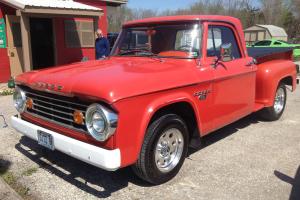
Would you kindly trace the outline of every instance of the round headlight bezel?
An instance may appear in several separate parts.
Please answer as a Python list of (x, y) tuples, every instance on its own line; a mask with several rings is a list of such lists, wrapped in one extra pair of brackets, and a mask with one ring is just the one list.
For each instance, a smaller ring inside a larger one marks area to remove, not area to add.
[(25, 90), (24, 92), (21, 88), (17, 87), (16, 86), (13, 96), (14, 106), (19, 113), (21, 113), (25, 112), (26, 106), (26, 95)]
[[(85, 122), (88, 133), (96, 140), (99, 141), (103, 141), (107, 140), (110, 136), (114, 134), (117, 124), (118, 117), (116, 113), (105, 107), (99, 104), (93, 104), (88, 107), (88, 108), (85, 115)], [(97, 131), (94, 124), (93, 124), (95, 120), (94, 118), (97, 113), (103, 120), (103, 128), (101, 128), (101, 131)]]

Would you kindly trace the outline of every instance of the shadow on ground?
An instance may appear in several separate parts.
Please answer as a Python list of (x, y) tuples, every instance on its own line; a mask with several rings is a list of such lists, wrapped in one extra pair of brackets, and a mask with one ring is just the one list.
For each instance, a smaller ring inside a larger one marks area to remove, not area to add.
[[(112, 172), (105, 171), (80, 161), (60, 152), (48, 150), (38, 145), (37, 142), (25, 137), (21, 137), (20, 143), (16, 144), (15, 148), (24, 155), (29, 158), (40, 166), (56, 176), (61, 178), (84, 191), (97, 197), (103, 198), (111, 196), (111, 194), (126, 187), (131, 183), (143, 187), (147, 187), (151, 186), (135, 176), (129, 167)], [(209, 135), (209, 136), (204, 137), (204, 146), (201, 147), (204, 148), (217, 142), (228, 136), (233, 134), (239, 130), (244, 128), (254, 123), (259, 123), (253, 115), (250, 115)], [(197, 152), (199, 150), (190, 149), (190, 154)]]
[(12, 163), (2, 158), (1, 157), (0, 155), (0, 176), (6, 173), (8, 170), (11, 164)]
[(201, 145), (199, 142), (199, 147), (189, 149), (189, 155), (191, 155), (199, 150), (200, 150), (218, 142), (227, 137), (237, 132), (241, 129), (245, 128), (251, 125), (251, 124), (255, 124), (261, 122), (257, 119), (259, 119), (259, 116), (255, 113), (250, 115), (249, 115), (237, 121), (218, 130), (213, 132), (208, 135), (201, 138)]
[(292, 185), (292, 189), (289, 200), (299, 200), (300, 198), (300, 166), (299, 166), (295, 176), (294, 178), (290, 177), (289, 176), (282, 173), (276, 170), (274, 172), (275, 176), (281, 180)]

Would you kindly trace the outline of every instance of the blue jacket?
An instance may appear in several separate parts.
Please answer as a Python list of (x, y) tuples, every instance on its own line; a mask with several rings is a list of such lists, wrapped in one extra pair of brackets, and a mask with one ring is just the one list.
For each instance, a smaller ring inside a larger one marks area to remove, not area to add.
[(96, 58), (97, 59), (102, 58), (104, 56), (109, 56), (110, 52), (110, 47), (108, 39), (104, 37), (100, 38), (97, 38), (95, 42)]

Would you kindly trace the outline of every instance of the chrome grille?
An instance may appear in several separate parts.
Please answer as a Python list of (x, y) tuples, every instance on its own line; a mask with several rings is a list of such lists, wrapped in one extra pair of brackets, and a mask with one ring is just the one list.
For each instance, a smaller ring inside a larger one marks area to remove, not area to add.
[(76, 98), (71, 97), (67, 97), (49, 93), (37, 91), (27, 88), (25, 90), (27, 98), (31, 98), (33, 101), (33, 105), (32, 109), (26, 109), (26, 112), (31, 114), (34, 116), (41, 118), (45, 120), (50, 121), (69, 128), (74, 129), (78, 131), (82, 131), (86, 132), (86, 125), (79, 125), (74, 123), (73, 116), (74, 111), (77, 110), (81, 111), (85, 116), (85, 112), (88, 106), (88, 103), (81, 102)]

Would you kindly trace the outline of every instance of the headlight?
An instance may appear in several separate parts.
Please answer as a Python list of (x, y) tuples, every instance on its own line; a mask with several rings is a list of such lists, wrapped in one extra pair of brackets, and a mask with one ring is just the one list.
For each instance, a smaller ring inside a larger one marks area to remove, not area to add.
[(16, 109), (19, 113), (23, 113), (25, 110), (26, 101), (26, 97), (25, 92), (18, 87), (16, 87), (13, 96), (14, 105)]
[(88, 131), (91, 136), (98, 141), (104, 141), (108, 139), (115, 132), (117, 125), (118, 118), (117, 114), (101, 105), (97, 104), (91, 104), (93, 105), (89, 106), (87, 110), (85, 115), (86, 125)]

